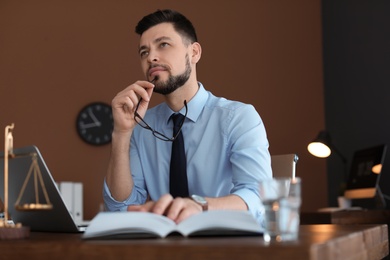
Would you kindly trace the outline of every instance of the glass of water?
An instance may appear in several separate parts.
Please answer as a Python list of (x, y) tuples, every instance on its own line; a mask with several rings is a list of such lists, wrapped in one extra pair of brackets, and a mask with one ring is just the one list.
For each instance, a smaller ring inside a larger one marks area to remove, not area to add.
[(264, 221), (264, 228), (265, 228), (263, 237), (266, 242), (277, 241), (276, 242), (297, 240), (299, 232), (299, 228), (300, 218), (299, 214), (301, 203), (301, 178), (274, 178), (262, 181), (259, 185), (259, 192), (261, 200), (265, 210)]

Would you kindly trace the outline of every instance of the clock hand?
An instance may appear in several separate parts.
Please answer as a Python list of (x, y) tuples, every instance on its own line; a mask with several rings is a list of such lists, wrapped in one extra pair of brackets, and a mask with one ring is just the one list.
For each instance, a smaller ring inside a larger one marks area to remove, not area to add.
[(80, 124), (80, 128), (84, 129), (82, 130), (94, 127), (97, 127), (101, 125), (99, 121), (98, 123), (93, 123), (83, 124), (85, 123)]
[(93, 114), (92, 109), (88, 109), (88, 113), (93, 120), (95, 125), (97, 126), (101, 126), (101, 122), (97, 119), (95, 115)]

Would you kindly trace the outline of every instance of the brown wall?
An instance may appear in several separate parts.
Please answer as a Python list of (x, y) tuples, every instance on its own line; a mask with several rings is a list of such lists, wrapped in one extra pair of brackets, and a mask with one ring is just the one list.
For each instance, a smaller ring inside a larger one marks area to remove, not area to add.
[[(76, 115), (83, 106), (92, 101), (103, 101), (109, 103), (115, 94), (137, 79), (142, 79), (137, 52), (138, 37), (134, 32), (135, 23), (145, 15), (157, 9), (172, 8), (184, 13), (193, 21), (203, 48), (203, 56), (198, 66), (199, 79), (206, 87), (217, 95), (253, 104), (264, 120), (267, 130), (272, 154), (297, 152), (300, 157), (296, 173), (303, 178), (303, 210), (312, 210), (327, 205), (325, 162), (310, 156), (306, 149), (306, 145), (324, 125), (321, 22), (320, 0), (310, 0), (282, 1), (266, 0), (160, 1), (108, 1), (101, 0), (57, 1), (49, 0), (23, 1), (1, 0), (0, 5), (0, 122), (1, 132), (10, 123), (15, 123), (14, 138), (15, 147), (34, 144), (39, 147), (56, 181), (80, 181), (84, 183), (85, 218), (90, 219), (96, 214), (102, 201), (101, 190), (111, 146), (95, 147), (83, 143), (77, 135), (75, 128)], [(154, 95), (154, 104), (162, 100)], [(4, 147), (4, 141), (0, 138), (0, 144)]]

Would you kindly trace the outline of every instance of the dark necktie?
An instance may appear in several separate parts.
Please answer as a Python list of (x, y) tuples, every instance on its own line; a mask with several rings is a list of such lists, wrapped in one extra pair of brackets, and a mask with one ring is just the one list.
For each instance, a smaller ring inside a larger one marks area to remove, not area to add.
[[(184, 147), (184, 142), (182, 132), (181, 130), (177, 137), (172, 143), (172, 148), (170, 168), (170, 192), (173, 197), (189, 197), (187, 176), (186, 167), (186, 159)], [(173, 114), (172, 117), (174, 125), (173, 132), (173, 136), (177, 136), (176, 135), (180, 128), (180, 124), (184, 118), (184, 116), (180, 114)]]

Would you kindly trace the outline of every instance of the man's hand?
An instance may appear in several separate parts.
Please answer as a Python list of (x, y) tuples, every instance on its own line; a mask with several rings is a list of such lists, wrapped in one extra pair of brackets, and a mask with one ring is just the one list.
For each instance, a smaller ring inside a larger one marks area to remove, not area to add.
[(138, 81), (136, 82), (117, 94), (114, 98), (111, 103), (113, 112), (114, 122), (114, 131), (125, 132), (130, 130), (134, 128), (136, 124), (134, 119), (134, 115), (135, 109), (138, 103), (140, 98), (142, 98), (140, 105), (137, 112), (143, 117), (148, 107), (150, 99), (152, 95), (154, 86), (153, 84), (147, 81)]
[(157, 201), (149, 201), (142, 205), (134, 205), (128, 206), (128, 211), (136, 211), (149, 212), (161, 215), (164, 215), (171, 219), (177, 223), (178, 223), (192, 215), (202, 212), (202, 207), (195, 202), (189, 198), (174, 198), (169, 194), (165, 194)]

